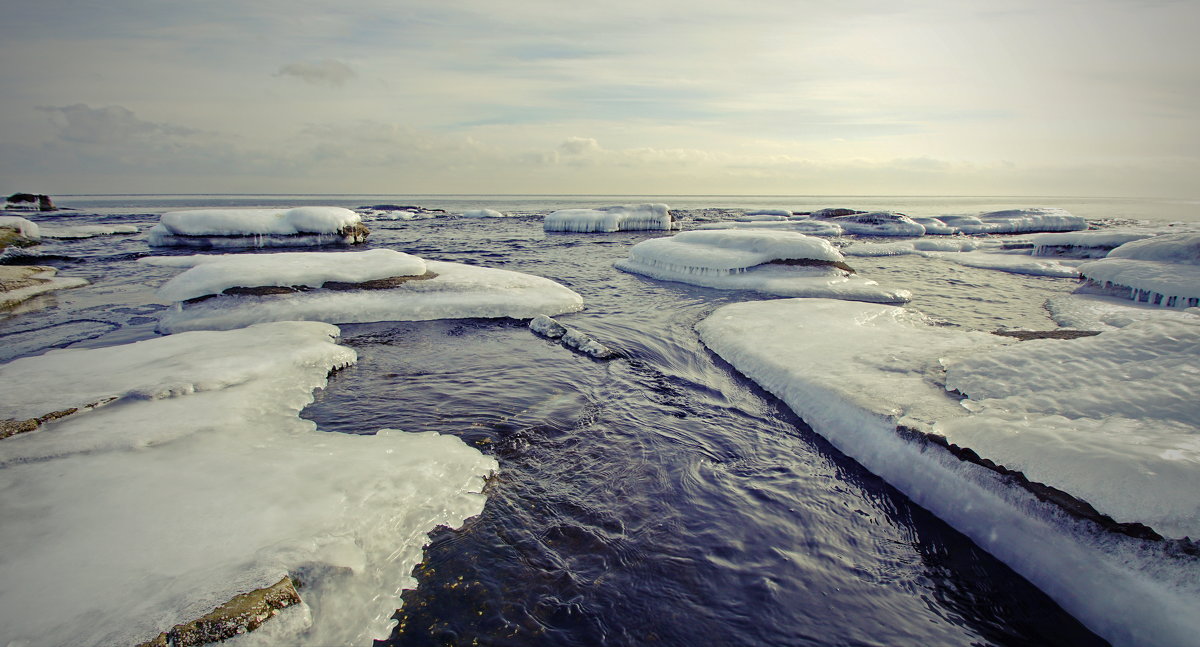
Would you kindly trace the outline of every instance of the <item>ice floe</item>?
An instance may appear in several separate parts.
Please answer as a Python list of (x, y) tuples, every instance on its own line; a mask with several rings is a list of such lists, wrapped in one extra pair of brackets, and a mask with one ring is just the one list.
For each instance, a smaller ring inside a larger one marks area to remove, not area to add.
[(1085, 287), (1140, 302), (1171, 308), (1184, 308), (1200, 306), (1200, 234), (1188, 233), (1157, 236), (1127, 243), (1111, 251), (1105, 258), (1079, 264), (1078, 272), (1087, 280)]
[(876, 283), (853, 274), (840, 253), (826, 240), (793, 232), (756, 229), (728, 229), (724, 230), (693, 230), (669, 237), (646, 240), (631, 247), (630, 257), (615, 264), (618, 269), (659, 279), (725, 289), (753, 290), (780, 296), (826, 297), (889, 303), (906, 302), (910, 295), (904, 290), (886, 290)]
[(152, 246), (179, 246), (201, 248), (247, 247), (287, 247), (361, 243), (369, 232), (362, 224), (360, 215), (350, 210), (338, 207), (299, 207), (290, 209), (208, 209), (166, 212), (160, 218), (160, 222), (148, 232), (148, 244)]
[[(191, 303), (181, 303), (161, 316), (158, 330), (165, 332), (206, 329), (225, 330), (263, 322), (292, 320), (355, 323), (382, 321), (412, 321), (471, 317), (528, 319), (540, 314), (554, 315), (581, 310), (582, 298), (575, 292), (551, 280), (517, 272), (447, 262), (423, 261), (425, 272), (415, 276), (420, 258), (388, 250), (372, 250), (357, 261), (340, 261), (351, 253), (308, 253), (196, 257), (204, 260), (164, 286), (166, 301), (201, 292), (229, 292)], [(382, 274), (389, 277), (346, 283), (340, 277), (360, 278)], [(282, 288), (275, 290), (229, 290), (249, 285)], [(289, 288), (299, 280), (316, 288), (295, 290)], [(198, 279), (186, 276), (195, 271)]]
[(609, 232), (639, 230), (671, 230), (675, 223), (668, 206), (664, 204), (641, 204), (637, 205), (614, 206), (595, 209), (568, 209), (555, 211), (545, 216), (543, 225), (544, 231), (579, 232)]
[(1135, 231), (1087, 231), (1039, 234), (1029, 237), (1035, 246), (1034, 256), (1065, 256), (1079, 258), (1103, 258), (1112, 250), (1126, 243), (1151, 237), (1154, 233)]
[[(1048, 485), (1100, 507), (1100, 514), (1130, 515), (1116, 521), (1154, 523), (1173, 536), (1196, 531), (1197, 401), (1197, 383), (1185, 377), (1198, 373), (1197, 324), (1147, 322), (1122, 331), (1071, 341), (1009, 342), (987, 334), (933, 326), (916, 313), (899, 308), (839, 301), (786, 299), (725, 305), (696, 326), (706, 346), (786, 403), (821, 435), (1034, 582), (1085, 624), (1115, 644), (1188, 644), (1200, 630), (1200, 622), (1190, 610), (1200, 605), (1200, 562), (1169, 544), (1104, 531), (1052, 504), (983, 460), (1015, 461), (1035, 472)], [(940, 445), (926, 439), (943, 438), (968, 444), (991, 433), (980, 461), (963, 460), (944, 439)], [(1140, 415), (1139, 385), (1149, 391), (1148, 403), (1164, 409), (1141, 428), (1120, 414)], [(942, 361), (950, 366), (952, 382), (967, 390), (967, 409), (947, 393)], [(1138, 471), (1158, 469), (1169, 482), (1144, 490), (1139, 486), (1150, 480)]]
[(767, 221), (721, 221), (701, 223), (693, 229), (698, 230), (715, 230), (732, 229), (789, 231), (813, 236), (834, 237), (843, 235), (846, 231), (839, 225), (830, 221), (794, 218), (789, 220)]
[(14, 216), (0, 215), (0, 229), (5, 229), (10, 230), (18, 236), (34, 241), (40, 239), (39, 226), (35, 223), (22, 217)]
[(1089, 227), (1086, 219), (1076, 216), (1061, 208), (1033, 207), (986, 212), (975, 215), (964, 215), (956, 214), (939, 216), (938, 220), (964, 234), (1003, 234), (1037, 232), (1055, 232), (1085, 230)]
[(462, 213), (462, 217), (473, 218), (500, 218), (505, 217), (505, 214), (492, 209), (478, 209), (476, 210), (467, 210)]
[(355, 351), (333, 343), (337, 328), (316, 322), (279, 322), (235, 331), (186, 333), (101, 349), (56, 351), (0, 365), (0, 419), (22, 419), (80, 409), (38, 429), (0, 441), (1, 543), (0, 644), (138, 644), (181, 622), (198, 618), (239, 593), (277, 583), (284, 573), (307, 575), (302, 595), (308, 603), (290, 630), (305, 633), (280, 638), (278, 644), (364, 644), (388, 634), (401, 589), (415, 584), (410, 575), (430, 531), (440, 524), (455, 527), (483, 509), (482, 480), (498, 467), (495, 461), (451, 436), (383, 430), (370, 436), (323, 432), (297, 415), (333, 369), (355, 362)]

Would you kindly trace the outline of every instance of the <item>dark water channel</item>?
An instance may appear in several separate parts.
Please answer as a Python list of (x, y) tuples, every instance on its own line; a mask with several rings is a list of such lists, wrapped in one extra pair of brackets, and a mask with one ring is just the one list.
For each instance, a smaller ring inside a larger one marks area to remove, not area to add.
[(755, 296), (648, 280), (614, 270), (610, 264), (651, 234), (542, 234), (537, 222), (421, 222), (400, 224), (374, 241), (427, 257), (531, 272), (560, 281), (585, 296), (586, 311), (559, 319), (622, 351), (628, 358), (603, 363), (579, 356), (515, 323), (475, 320), (343, 326), (343, 341), (360, 352), (359, 365), (337, 374), (305, 414), (326, 429), (362, 434), (383, 427), (453, 434), (497, 458), (502, 466), (483, 514), (459, 530), (438, 530), (416, 575), (421, 585), (408, 593), (389, 645), (1082, 645), (1103, 644), (1030, 584), (825, 442), (775, 399), (738, 374), (701, 345), (691, 327), (719, 305)]

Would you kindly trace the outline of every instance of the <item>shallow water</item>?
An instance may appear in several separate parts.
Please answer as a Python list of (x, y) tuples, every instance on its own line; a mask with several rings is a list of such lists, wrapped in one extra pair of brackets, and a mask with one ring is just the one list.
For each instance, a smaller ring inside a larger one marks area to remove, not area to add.
[[(371, 222), (370, 247), (389, 247), (426, 257), (528, 272), (557, 280), (584, 295), (586, 311), (560, 319), (624, 353), (625, 358), (602, 363), (573, 353), (511, 321), (466, 320), (342, 325), (342, 341), (359, 351), (359, 364), (337, 373), (304, 414), (329, 432), (370, 433), (382, 427), (453, 434), (496, 457), (502, 466), (483, 514), (459, 530), (436, 531), (388, 644), (662, 645), (1080, 645), (1103, 644), (1027, 582), (825, 442), (778, 402), (703, 348), (691, 327), (719, 305), (760, 296), (651, 280), (611, 268), (633, 244), (658, 233), (545, 234), (539, 216), (498, 220), (446, 219)], [(153, 287), (177, 271), (138, 264), (135, 257), (150, 253), (140, 236), (49, 242), (40, 251), (59, 254), (60, 274), (91, 278), (93, 286), (46, 296), (0, 321), (6, 359), (54, 346), (122, 343), (153, 335)], [(915, 292), (913, 306), (947, 323), (985, 330), (1006, 327), (1052, 328), (1040, 305), (1047, 295), (1071, 290), (1073, 281), (1010, 275), (913, 257), (850, 259), (861, 274)], [(73, 214), (74, 223), (127, 222), (147, 226), (157, 219), (117, 204), (100, 216)], [(497, 205), (481, 199), (458, 208)]]

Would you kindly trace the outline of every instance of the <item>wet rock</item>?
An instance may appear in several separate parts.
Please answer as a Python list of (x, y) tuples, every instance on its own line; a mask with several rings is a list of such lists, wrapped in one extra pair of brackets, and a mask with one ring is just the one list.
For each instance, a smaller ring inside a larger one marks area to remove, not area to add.
[(1036, 331), (1028, 330), (996, 330), (991, 334), (1015, 338), (1021, 341), (1025, 341), (1037, 339), (1058, 339), (1062, 340), (1073, 339), (1098, 335), (1101, 331), (1073, 330), (1061, 329), (1063, 330)]
[(535, 333), (547, 338), (560, 340), (561, 345), (577, 352), (602, 360), (611, 359), (619, 356), (619, 354), (601, 343), (581, 332), (563, 325), (552, 318), (545, 315), (539, 315), (530, 321), (529, 327)]
[(0, 308), (10, 307), (39, 294), (55, 290), (82, 286), (87, 284), (87, 280), (75, 278), (55, 278), (57, 270), (51, 267), (39, 266), (0, 265)]
[(50, 197), (44, 194), (14, 193), (6, 198), (6, 202), (10, 205), (20, 207), (27, 205), (31, 206), (36, 203), (39, 211), (53, 211), (57, 210)]
[(272, 586), (239, 595), (202, 617), (189, 623), (180, 624), (137, 647), (188, 647), (218, 642), (255, 630), (281, 610), (301, 602), (294, 583), (288, 575)]
[(544, 315), (539, 315), (530, 321), (529, 326), (531, 330), (540, 335), (552, 339), (559, 339), (565, 335), (567, 331), (566, 327), (562, 325), (551, 317)]

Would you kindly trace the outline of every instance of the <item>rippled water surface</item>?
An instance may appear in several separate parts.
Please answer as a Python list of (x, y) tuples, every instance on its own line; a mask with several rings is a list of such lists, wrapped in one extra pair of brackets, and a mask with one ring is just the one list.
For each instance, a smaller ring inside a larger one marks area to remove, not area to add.
[[(1082, 645), (1103, 644), (1027, 582), (822, 440), (785, 407), (703, 348), (692, 326), (721, 304), (763, 297), (651, 280), (612, 269), (632, 244), (664, 233), (546, 234), (536, 213), (527, 217), (479, 220), (453, 217), (408, 221), (373, 221), (369, 247), (390, 247), (429, 258), (518, 270), (554, 279), (583, 294), (586, 310), (560, 319), (624, 353), (624, 359), (596, 362), (532, 334), (521, 322), (478, 320), (342, 325), (342, 341), (359, 351), (359, 363), (335, 374), (304, 415), (329, 432), (370, 433), (384, 427), (452, 434), (499, 459), (484, 513), (459, 530), (437, 530), (387, 645)], [(121, 343), (153, 335), (153, 287), (177, 271), (138, 264), (135, 257), (149, 253), (142, 237), (109, 237), (42, 245), (63, 275), (86, 276), (94, 285), (41, 298), (0, 321), (6, 359), (53, 346)], [(1071, 290), (1073, 281), (1016, 276), (908, 257), (850, 259), (863, 275), (916, 293), (913, 306), (951, 324), (981, 329), (1054, 327), (1040, 307), (1047, 295)], [(158, 219), (127, 206), (104, 205), (103, 215), (74, 214), (77, 223), (120, 222), (148, 226)], [(496, 205), (463, 201), (459, 208)]]

